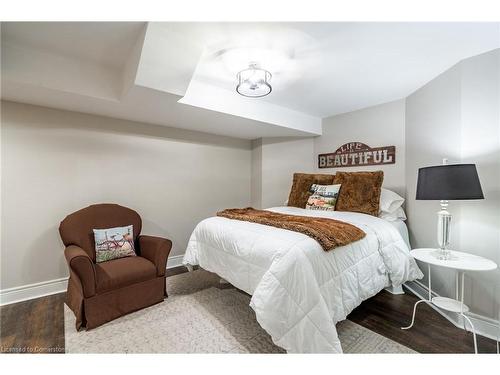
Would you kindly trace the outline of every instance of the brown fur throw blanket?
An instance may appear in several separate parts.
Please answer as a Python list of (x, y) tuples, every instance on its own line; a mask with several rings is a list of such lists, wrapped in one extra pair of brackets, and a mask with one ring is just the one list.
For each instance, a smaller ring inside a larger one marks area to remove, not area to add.
[(362, 230), (348, 223), (332, 219), (302, 216), (282, 214), (264, 210), (257, 210), (249, 207), (241, 209), (228, 209), (218, 212), (217, 216), (223, 217), (236, 220), (252, 222), (297, 232), (304, 234), (316, 240), (322, 247), (326, 251), (360, 240), (367, 235)]

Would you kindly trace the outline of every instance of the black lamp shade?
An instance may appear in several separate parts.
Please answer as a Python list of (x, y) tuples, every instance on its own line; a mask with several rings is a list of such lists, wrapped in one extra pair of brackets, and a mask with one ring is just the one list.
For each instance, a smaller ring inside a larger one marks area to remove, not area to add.
[(418, 172), (418, 176), (416, 196), (416, 200), (457, 200), (480, 199), (484, 198), (476, 168), (475, 164), (455, 164), (451, 165), (443, 165), (420, 168)]

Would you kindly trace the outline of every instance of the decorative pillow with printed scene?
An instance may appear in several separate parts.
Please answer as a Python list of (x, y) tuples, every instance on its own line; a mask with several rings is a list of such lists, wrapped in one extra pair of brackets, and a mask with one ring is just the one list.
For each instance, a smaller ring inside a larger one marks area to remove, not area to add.
[(294, 173), (292, 186), (287, 204), (289, 206), (301, 208), (305, 208), (308, 199), (311, 194), (311, 186), (314, 184), (327, 185), (332, 184), (334, 179), (334, 175), (321, 174)]
[(310, 191), (312, 194), (308, 199), (306, 206), (306, 209), (313, 210), (335, 210), (335, 207), (341, 185), (340, 184), (332, 185), (326, 185), (312, 184)]
[(132, 256), (136, 256), (133, 238), (133, 226), (130, 225), (125, 227), (118, 227), (106, 229), (94, 229), (95, 246), (96, 256), (96, 262), (98, 263), (120, 258)]

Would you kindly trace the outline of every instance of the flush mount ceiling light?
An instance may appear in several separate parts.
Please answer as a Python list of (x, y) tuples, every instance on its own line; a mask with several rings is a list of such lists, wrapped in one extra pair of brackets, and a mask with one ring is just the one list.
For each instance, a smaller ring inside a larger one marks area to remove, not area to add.
[(255, 63), (250, 63), (248, 68), (237, 73), (237, 78), (238, 82), (235, 90), (242, 96), (256, 98), (265, 96), (271, 93), (272, 89), (270, 82), (272, 76), (270, 72), (261, 68)]

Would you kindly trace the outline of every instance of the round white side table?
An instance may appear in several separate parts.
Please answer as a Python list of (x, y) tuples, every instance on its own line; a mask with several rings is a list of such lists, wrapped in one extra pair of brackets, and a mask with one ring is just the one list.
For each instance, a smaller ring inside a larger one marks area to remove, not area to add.
[[(410, 254), (417, 260), (427, 263), (428, 271), (428, 299), (423, 299), (416, 302), (414, 306), (411, 324), (406, 327), (402, 327), (402, 329), (409, 329), (413, 326), (417, 307), (420, 303), (424, 302), (442, 309), (460, 314), (464, 320), (464, 330), (466, 320), (471, 327), (473, 335), (475, 353), (477, 353), (477, 342), (475, 329), (470, 319), (464, 314), (469, 311), (469, 307), (464, 304), (464, 276), (466, 271), (489, 271), (497, 268), (497, 264), (490, 260), (482, 257), (462, 252), (454, 251), (450, 250), (450, 259), (444, 260), (438, 259), (435, 255), (437, 249), (425, 248), (411, 250)], [(444, 297), (432, 297), (431, 278), (431, 265), (453, 269), (457, 270), (455, 284), (456, 294), (455, 299)]]

